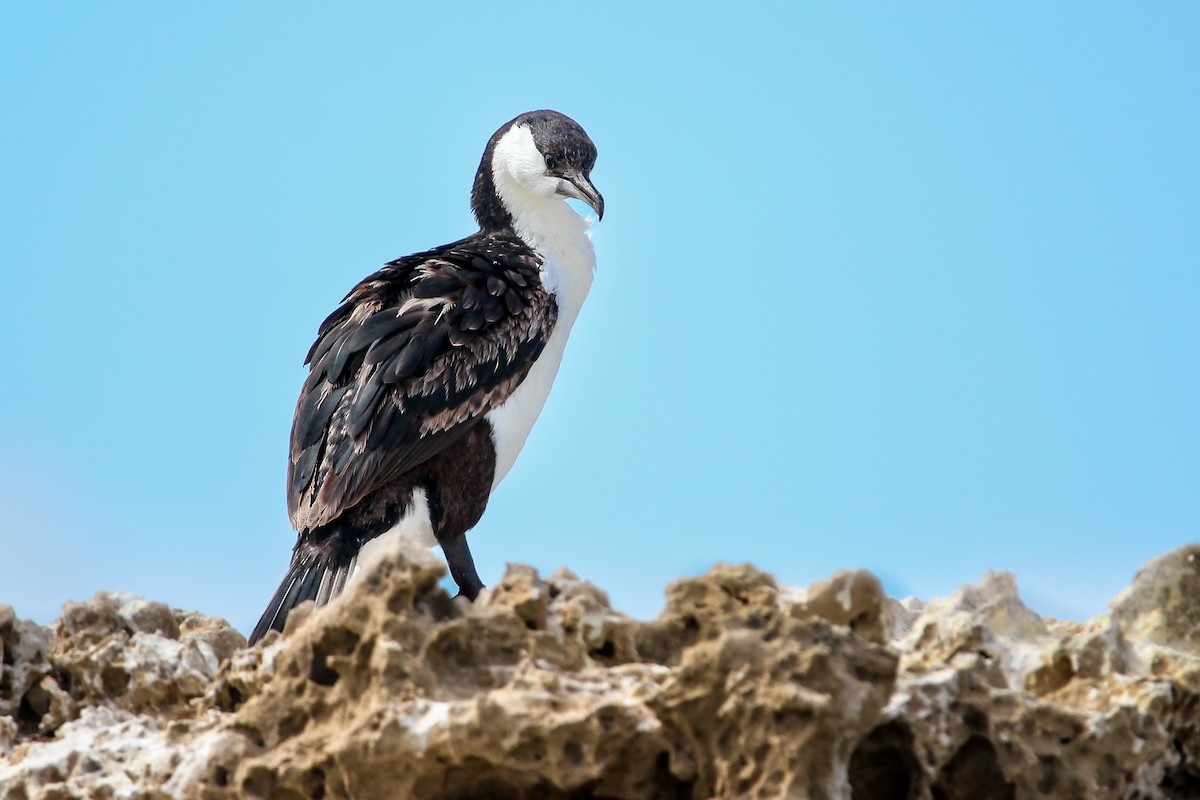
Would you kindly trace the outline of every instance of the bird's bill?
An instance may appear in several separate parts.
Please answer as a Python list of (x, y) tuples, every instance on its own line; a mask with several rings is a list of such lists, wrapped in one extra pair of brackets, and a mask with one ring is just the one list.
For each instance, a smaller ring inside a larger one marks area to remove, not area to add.
[(604, 212), (604, 202), (603, 198), (593, 185), (587, 175), (579, 174), (569, 175), (559, 181), (557, 192), (561, 195), (581, 200), (595, 210), (598, 216), (602, 220)]

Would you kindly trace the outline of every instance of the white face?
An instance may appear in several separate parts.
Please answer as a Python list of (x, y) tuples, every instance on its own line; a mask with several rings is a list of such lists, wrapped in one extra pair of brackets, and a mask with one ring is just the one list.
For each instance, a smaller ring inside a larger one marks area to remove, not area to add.
[(549, 198), (557, 196), (561, 179), (546, 174), (547, 166), (544, 157), (537, 148), (527, 125), (515, 125), (500, 138), (494, 151), (493, 174), (498, 188), (507, 183), (504, 172), (519, 186), (538, 197)]

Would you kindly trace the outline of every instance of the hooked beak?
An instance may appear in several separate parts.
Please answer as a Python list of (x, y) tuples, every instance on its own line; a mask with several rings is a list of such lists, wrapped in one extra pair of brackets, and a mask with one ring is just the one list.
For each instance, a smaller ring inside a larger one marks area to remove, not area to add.
[(581, 200), (595, 210), (598, 216), (602, 220), (604, 212), (604, 202), (603, 198), (593, 185), (587, 175), (582, 173), (565, 175), (559, 182), (557, 189), (557, 193), (566, 197), (570, 197)]

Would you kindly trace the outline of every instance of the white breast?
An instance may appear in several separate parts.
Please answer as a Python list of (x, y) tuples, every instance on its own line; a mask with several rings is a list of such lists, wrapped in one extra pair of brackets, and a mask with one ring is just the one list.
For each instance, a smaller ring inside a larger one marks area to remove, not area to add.
[(595, 258), (585, 222), (560, 201), (559, 206), (575, 219), (576, 236), (566, 237), (575, 241), (530, 242), (543, 257), (542, 280), (548, 291), (554, 294), (558, 307), (557, 321), (549, 341), (525, 379), (503, 404), (491, 410), (486, 417), (491, 426), (496, 455), (496, 468), (492, 486), (493, 491), (512, 467), (547, 399), (558, 371), (571, 329), (590, 288), (595, 264)]

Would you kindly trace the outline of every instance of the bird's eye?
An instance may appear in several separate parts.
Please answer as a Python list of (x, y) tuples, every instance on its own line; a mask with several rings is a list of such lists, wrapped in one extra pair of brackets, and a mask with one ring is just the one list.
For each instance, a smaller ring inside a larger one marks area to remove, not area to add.
[(547, 169), (554, 169), (556, 166), (556, 160), (553, 156), (545, 155), (545, 161)]

